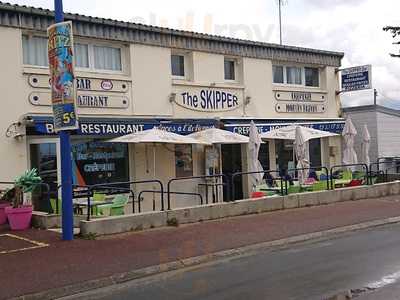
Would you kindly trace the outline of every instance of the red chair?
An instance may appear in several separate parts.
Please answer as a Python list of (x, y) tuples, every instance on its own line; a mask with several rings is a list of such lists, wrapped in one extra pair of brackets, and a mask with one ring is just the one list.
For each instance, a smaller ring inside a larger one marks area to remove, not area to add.
[(252, 191), (251, 198), (259, 198), (267, 196), (262, 192), (258, 191), (255, 192), (253, 192)]
[(353, 187), (362, 185), (362, 180), (358, 179), (352, 179), (349, 184), (345, 185), (348, 187)]

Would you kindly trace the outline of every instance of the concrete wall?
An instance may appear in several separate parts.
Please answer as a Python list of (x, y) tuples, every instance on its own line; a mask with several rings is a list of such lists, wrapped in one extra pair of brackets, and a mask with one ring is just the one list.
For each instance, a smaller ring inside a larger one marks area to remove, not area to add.
[(370, 199), (400, 194), (400, 181), (378, 184), (371, 186), (365, 186), (325, 191), (294, 194), (282, 197), (268, 197), (256, 199), (251, 199), (224, 203), (190, 207), (161, 212), (156, 212), (133, 215), (128, 215), (88, 221), (81, 221), (80, 226), (81, 234), (85, 235), (90, 234), (103, 235), (165, 226), (183, 224), (243, 215), (267, 212), (278, 210), (306, 207), (329, 204), (344, 201), (352, 201), (364, 199)]

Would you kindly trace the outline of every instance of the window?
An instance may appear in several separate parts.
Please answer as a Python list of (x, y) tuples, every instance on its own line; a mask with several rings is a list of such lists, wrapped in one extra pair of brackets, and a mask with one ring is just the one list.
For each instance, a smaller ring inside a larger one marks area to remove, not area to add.
[(284, 83), (284, 70), (283, 66), (273, 66), (273, 83)]
[(300, 85), (311, 87), (319, 87), (320, 83), (319, 82), (319, 68), (308, 67), (288, 66), (273, 65), (273, 83), (277, 84)]
[(234, 59), (225, 59), (224, 62), (224, 76), (225, 80), (235, 80), (235, 64), (236, 64)]
[(89, 55), (88, 46), (87, 44), (75, 43), (74, 44), (74, 51), (75, 57), (74, 55), (75, 61), (75, 66), (81, 68), (89, 68)]
[[(121, 48), (83, 43), (77, 42), (79, 43), (74, 43), (74, 55), (75, 65), (77, 68), (81, 68), (93, 70), (108, 71), (122, 71), (122, 52)], [(23, 59), (23, 63), (26, 65), (48, 67), (47, 41), (46, 37), (22, 35)]]
[(193, 169), (192, 150), (192, 146), (190, 145), (183, 144), (181, 145), (176, 145), (175, 148), (175, 156), (176, 176), (177, 178), (182, 177), (188, 177), (193, 176)]
[(47, 38), (43, 37), (39, 37), (23, 35), (22, 37), (23, 55), (23, 63), (26, 65), (44, 66), (44, 67), (48, 66), (47, 42)]
[(305, 70), (305, 84), (306, 86), (317, 87), (319, 86), (319, 69), (317, 68), (312, 68), (306, 67)]
[(119, 48), (115, 48), (104, 46), (93, 46), (94, 60), (94, 68), (100, 70), (122, 71), (121, 62), (121, 51)]
[(92, 141), (72, 145), (72, 154), (74, 162), (73, 172), (74, 174), (74, 184), (81, 185), (89, 185), (114, 182), (129, 182), (129, 163), (128, 144), (110, 143), (99, 141)]
[(171, 71), (173, 76), (184, 77), (185, 75), (185, 56), (183, 55), (172, 54), (171, 57)]
[(302, 69), (299, 67), (286, 67), (286, 83), (288, 84), (292, 84), (301, 85), (302, 83)]

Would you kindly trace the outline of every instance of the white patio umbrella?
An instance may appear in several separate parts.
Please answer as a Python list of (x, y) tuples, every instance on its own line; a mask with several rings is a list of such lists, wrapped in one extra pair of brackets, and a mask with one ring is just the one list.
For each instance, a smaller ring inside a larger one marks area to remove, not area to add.
[[(358, 162), (357, 155), (354, 149), (354, 140), (357, 133), (357, 131), (350, 118), (347, 118), (345, 124), (342, 134), (345, 144), (344, 146), (345, 148), (343, 152), (343, 164), (355, 164)], [(350, 169), (354, 170), (355, 168), (354, 167), (350, 167)]]
[[(308, 142), (306, 139), (306, 133), (304, 129), (304, 127), (298, 126), (297, 126), (295, 131), (295, 135), (294, 148), (296, 156), (297, 162), (297, 168), (299, 169), (308, 168), (310, 167), (309, 156), (309, 151)], [(304, 170), (299, 170), (298, 173), (299, 184), (304, 184), (305, 181), (308, 177), (308, 169)]]
[(365, 123), (363, 127), (362, 138), (361, 150), (362, 152), (362, 162), (368, 165), (369, 167), (370, 163), (369, 151), (370, 145), (370, 140), (371, 138), (369, 133), (368, 128), (366, 124)]
[(157, 144), (208, 144), (208, 143), (201, 141), (185, 136), (162, 130), (155, 128), (139, 132), (126, 135), (109, 140), (106, 142), (119, 143), (134, 143), (153, 144), (153, 173), (154, 179), (156, 176), (156, 153), (155, 148)]
[(296, 136), (296, 131), (297, 127), (300, 127), (305, 141), (316, 138), (321, 138), (333, 136), (337, 136), (337, 134), (325, 131), (315, 129), (299, 125), (289, 125), (283, 127), (266, 132), (261, 134), (261, 139), (278, 139), (291, 140), (295, 140)]
[(245, 136), (235, 133), (220, 129), (216, 128), (207, 128), (209, 129), (202, 130), (188, 135), (188, 137), (201, 141), (205, 143), (214, 144), (230, 144), (247, 143), (249, 142), (249, 138)]
[[(262, 141), (255, 124), (253, 121), (251, 121), (249, 135), (248, 152), (249, 150), (249, 167), (248, 172), (260, 172), (264, 170), (258, 158), (260, 148)], [(257, 186), (261, 184), (263, 177), (263, 173), (257, 173), (253, 174), (249, 174), (250, 179), (253, 189)]]

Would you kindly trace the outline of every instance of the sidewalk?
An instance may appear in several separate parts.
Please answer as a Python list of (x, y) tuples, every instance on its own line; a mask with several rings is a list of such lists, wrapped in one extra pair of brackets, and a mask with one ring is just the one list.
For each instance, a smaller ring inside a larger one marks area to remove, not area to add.
[(77, 239), (72, 242), (60, 241), (60, 235), (51, 231), (35, 230), (11, 234), (49, 245), (11, 253), (1, 253), (6, 250), (30, 247), (29, 242), (1, 236), (5, 233), (12, 233), (0, 227), (0, 300), (16, 296), (29, 294), (95, 279), (181, 259), (278, 239), (386, 218), (400, 216), (400, 196), (379, 199), (337, 203), (329, 205), (238, 217), (216, 221), (205, 222), (189, 225), (122, 234), (95, 240), (87, 240)]

